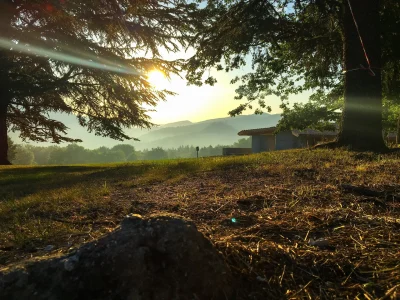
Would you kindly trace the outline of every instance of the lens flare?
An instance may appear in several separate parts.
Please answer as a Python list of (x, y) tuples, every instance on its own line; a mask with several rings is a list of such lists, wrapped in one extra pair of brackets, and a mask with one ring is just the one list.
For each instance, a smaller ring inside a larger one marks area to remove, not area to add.
[(119, 73), (134, 75), (140, 76), (145, 74), (140, 72), (133, 68), (119, 65), (96, 57), (85, 59), (80, 57), (62, 53), (55, 51), (36, 46), (17, 43), (6, 39), (0, 38), (0, 48), (16, 51), (24, 53), (28, 55), (34, 55), (59, 61), (75, 65), (92, 68)]
[(159, 89), (163, 89), (167, 88), (168, 84), (168, 81), (166, 77), (162, 72), (157, 70), (152, 70), (154, 71), (149, 72), (148, 76), (148, 80), (152, 86)]

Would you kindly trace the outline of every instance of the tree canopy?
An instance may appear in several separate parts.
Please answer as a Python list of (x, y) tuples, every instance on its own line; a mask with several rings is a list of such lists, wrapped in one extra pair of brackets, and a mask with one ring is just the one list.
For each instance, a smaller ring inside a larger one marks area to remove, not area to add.
[[(48, 165), (51, 164), (62, 165), (77, 164), (100, 163), (123, 162), (129, 162), (143, 160), (170, 159), (185, 158), (193, 158), (197, 157), (196, 147), (192, 145), (180, 146), (176, 148), (163, 149), (159, 147), (150, 149), (136, 150), (132, 145), (126, 144), (120, 144), (110, 148), (102, 146), (96, 149), (87, 149), (79, 145), (73, 143), (63, 147), (58, 146), (49, 146), (47, 147), (24, 144), (14, 144), (11, 140), (9, 151), (9, 160), (14, 164)], [(232, 147), (251, 148), (251, 138), (243, 138), (230, 145), (220, 145), (204, 147), (199, 147), (199, 157), (220, 156), (223, 152), (223, 148)]]
[(323, 113), (327, 120), (338, 117), (332, 112), (342, 108), (341, 128), (337, 144), (363, 150), (380, 150), (385, 148), (382, 137), (382, 97), (395, 103), (399, 102), (400, 72), (400, 45), (398, 41), (400, 34), (400, 3), (395, 0), (268, 0), (209, 0), (207, 9), (214, 14), (209, 25), (198, 33), (195, 40), (197, 51), (187, 64), (188, 73), (187, 77), (193, 84), (216, 83), (213, 77), (204, 77), (205, 72), (214, 67), (219, 70), (228, 72), (242, 68), (245, 64), (251, 64), (252, 71), (240, 77), (233, 78), (232, 83), (240, 82), (236, 98), (247, 100), (229, 113), (234, 116), (253, 106), (254, 102), (258, 103), (257, 113), (270, 108), (267, 101), (269, 95), (279, 95), (283, 101), (283, 107), (288, 114), (287, 98), (291, 94), (296, 94), (309, 90), (313, 90), (312, 103), (304, 109), (313, 109), (315, 121)]
[(20, 138), (36, 141), (50, 140), (56, 143), (64, 141), (79, 141), (66, 135), (68, 126), (52, 118), (51, 113), (58, 112), (76, 115), (80, 124), (96, 134), (121, 140), (131, 138), (124, 133), (124, 129), (134, 126), (139, 127), (148, 127), (152, 125), (147, 115), (148, 107), (154, 107), (158, 101), (163, 100), (171, 92), (164, 90), (159, 91), (150, 86), (145, 74), (155, 68), (167, 74), (180, 72), (182, 60), (166, 60), (165, 53), (178, 51), (187, 46), (188, 39), (201, 24), (202, 18), (196, 4), (180, 0), (149, 1), (145, 0), (92, 0), (86, 1), (64, 0), (31, 1), (25, 0), (0, 0), (0, 164), (7, 164), (7, 130), (20, 131)]
[(17, 150), (17, 145), (10, 139), (12, 138), (7, 137), (8, 147), (7, 157), (10, 162), (16, 158)]

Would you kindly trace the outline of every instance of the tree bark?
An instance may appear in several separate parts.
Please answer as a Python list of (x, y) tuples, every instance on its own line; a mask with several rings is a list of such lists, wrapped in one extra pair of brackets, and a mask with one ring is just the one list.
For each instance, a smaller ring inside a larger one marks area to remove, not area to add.
[[(11, 164), (8, 159), (7, 153), (8, 151), (7, 130), (7, 125), (6, 121), (7, 115), (7, 105), (4, 105), (4, 103), (0, 102), (0, 165), (9, 165)], [(5, 101), (3, 100), (5, 99), (1, 100), (0, 98), (0, 101)]]
[(400, 144), (400, 114), (398, 117), (397, 123), (396, 138), (396, 145)]
[[(8, 150), (7, 131), (7, 112), (9, 101), (12, 97), (9, 90), (9, 73), (10, 63), (8, 59), (8, 50), (0, 49), (0, 165), (10, 165), (7, 155)], [(0, 37), (4, 39), (11, 39), (10, 34), (11, 30), (11, 22), (16, 12), (17, 5), (15, 1), (9, 0), (0, 0)]]
[(382, 151), (387, 149), (383, 139), (382, 126), (382, 92), (381, 69), (380, 16), (379, 18), (380, 5), (381, 0), (350, 0), (355, 19), (357, 23), (364, 44), (365, 50), (370, 62), (372, 70), (368, 70), (369, 67), (348, 3), (344, 0), (344, 47), (343, 51), (344, 59), (345, 78), (344, 107), (341, 128), (337, 142), (341, 146), (346, 146), (354, 150), (371, 151)]

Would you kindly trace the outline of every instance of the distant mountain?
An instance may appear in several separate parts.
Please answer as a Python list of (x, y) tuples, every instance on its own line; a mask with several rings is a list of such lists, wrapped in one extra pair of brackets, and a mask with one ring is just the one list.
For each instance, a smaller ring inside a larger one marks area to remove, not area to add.
[[(67, 133), (69, 137), (74, 138), (80, 139), (84, 142), (78, 144), (84, 147), (90, 149), (94, 149), (103, 146), (111, 147), (115, 145), (123, 143), (127, 143), (132, 144), (138, 142), (130, 141), (120, 141), (100, 136), (97, 136), (93, 133), (89, 133), (84, 127), (80, 126), (75, 115), (69, 114), (52, 113), (50, 117), (62, 122), (68, 127)], [(148, 132), (150, 130), (146, 129), (132, 128), (126, 130), (129, 136), (136, 137), (136, 138)], [(10, 137), (17, 143), (22, 143), (22, 141), (19, 137), (19, 132), (9, 132)], [(54, 143), (46, 142), (39, 143), (28, 141), (29, 144), (33, 145), (42, 146), (46, 146), (55, 145)], [(58, 146), (66, 146), (66, 143), (62, 143)]]
[(209, 124), (205, 124), (205, 128), (201, 129), (202, 125), (194, 128), (194, 125), (190, 126), (186, 126), (192, 129), (184, 133), (172, 135), (159, 139), (148, 142), (142, 138), (141, 140), (141, 144), (136, 146), (138, 149), (153, 148), (157, 147), (170, 148), (176, 148), (182, 145), (202, 146), (217, 145), (229, 145), (237, 141), (239, 137), (237, 135), (237, 130), (231, 126), (223, 123), (224, 122), (214, 122)]
[(154, 128), (146, 133), (142, 135), (139, 136), (140, 141), (143, 142), (149, 142), (174, 136), (188, 134), (195, 132), (197, 132), (207, 127), (208, 124), (204, 124), (192, 123), (191, 125), (174, 127), (165, 126), (165, 124), (163, 128), (157, 129), (159, 128)]
[(213, 122), (209, 124), (208, 123), (204, 123), (208, 125), (202, 130), (201, 129), (201, 133), (205, 133), (208, 134), (213, 133), (219, 135), (224, 135), (237, 134), (237, 130), (224, 122), (218, 121), (220, 122)]
[(202, 146), (228, 145), (234, 143), (240, 138), (237, 134), (240, 131), (246, 129), (259, 128), (275, 126), (280, 119), (280, 115), (262, 114), (264, 115), (245, 115), (232, 118), (230, 117), (207, 120), (195, 123), (191, 123), (191, 125), (175, 127), (167, 127), (158, 129), (154, 129), (143, 135), (139, 136), (140, 142), (134, 146), (138, 149), (152, 148), (154, 147), (175, 148), (184, 145)]
[[(147, 148), (161, 147), (166, 148), (176, 148), (183, 145), (203, 146), (228, 145), (234, 143), (240, 138), (237, 133), (242, 130), (247, 129), (268, 127), (275, 126), (280, 119), (280, 115), (276, 114), (250, 115), (243, 115), (235, 117), (231, 117), (212, 119), (194, 123), (187, 120), (165, 124), (149, 129), (139, 129), (137, 128), (127, 129), (126, 132), (129, 136), (135, 137), (140, 139), (140, 141), (120, 141), (102, 137), (89, 133), (82, 127), (78, 123), (75, 116), (71, 115), (66, 115), (54, 114), (53, 118), (61, 121), (69, 127), (68, 134), (70, 137), (83, 139), (83, 142), (79, 144), (85, 148), (92, 149), (103, 146), (110, 147), (123, 143), (132, 145), (139, 150)], [(18, 143), (22, 142), (18, 137), (18, 133), (10, 133), (10, 137)], [(35, 143), (31, 142), (31, 144), (43, 146), (55, 145), (50, 143)], [(67, 145), (64, 143), (59, 146)]]
[(233, 127), (239, 132), (239, 131), (247, 129), (262, 128), (276, 126), (281, 117), (280, 114), (265, 114), (259, 115), (242, 115), (234, 117), (229, 117), (217, 119), (203, 121), (198, 123), (207, 123), (211, 122), (220, 121)]
[(182, 121), (175, 122), (164, 124), (159, 126), (158, 128), (177, 127), (192, 125), (193, 124), (192, 122), (188, 120), (186, 120)]

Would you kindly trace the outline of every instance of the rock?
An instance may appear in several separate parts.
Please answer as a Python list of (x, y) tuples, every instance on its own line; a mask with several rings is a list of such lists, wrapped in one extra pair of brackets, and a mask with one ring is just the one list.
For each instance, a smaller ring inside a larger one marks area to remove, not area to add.
[(53, 245), (48, 245), (42, 249), (45, 251), (51, 251), (56, 247)]
[(100, 239), (82, 246), (74, 253), (66, 256), (32, 260), (17, 266), (11, 266), (0, 271), (0, 299), (35, 299), (39, 300), (50, 299), (91, 299), (164, 300), (175, 299), (179, 300), (192, 299), (231, 299), (234, 294), (232, 276), (228, 267), (210, 242), (199, 232), (191, 221), (169, 215), (162, 215), (145, 218), (135, 215), (126, 217), (116, 230)]
[(64, 269), (67, 271), (71, 271), (75, 269), (78, 264), (79, 260), (79, 257), (76, 255), (72, 256), (71, 256), (63, 260)]
[(315, 240), (312, 238), (309, 239), (309, 244), (310, 246), (314, 246), (318, 247), (323, 248), (327, 247), (329, 244), (328, 240), (327, 240), (323, 238), (317, 239)]

